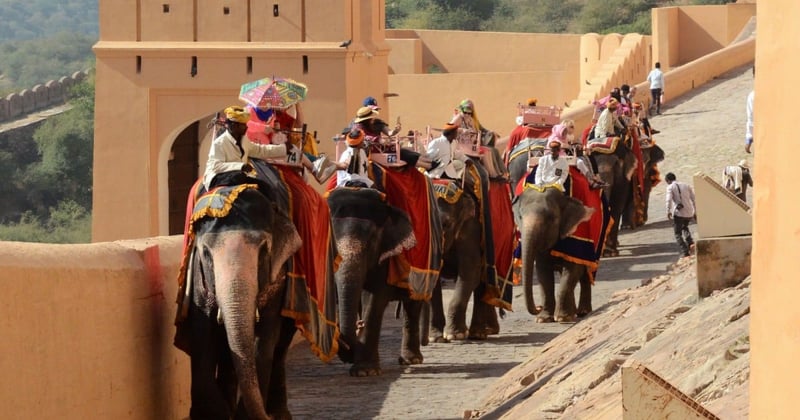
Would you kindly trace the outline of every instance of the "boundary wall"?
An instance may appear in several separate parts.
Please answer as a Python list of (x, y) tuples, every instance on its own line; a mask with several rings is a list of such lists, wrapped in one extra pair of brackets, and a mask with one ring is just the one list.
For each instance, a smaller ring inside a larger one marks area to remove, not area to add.
[(0, 319), (0, 366), (4, 379), (0, 384), (0, 401), (5, 401), (4, 410), (15, 418), (68, 419), (180, 419), (188, 414), (190, 398), (189, 357), (173, 346), (176, 280), (182, 249), (182, 236), (173, 236), (138, 240), (76, 245), (65, 245), (0, 242), (0, 283), (4, 291), (0, 296), (3, 315)]
[(65, 76), (55, 80), (51, 80), (43, 84), (38, 84), (30, 89), (25, 89), (19, 92), (9, 94), (3, 98), (0, 98), (0, 122), (10, 121), (49, 107), (66, 103), (68, 97), (69, 89), (73, 86), (86, 78), (89, 74), (89, 70), (75, 72), (69, 76)]

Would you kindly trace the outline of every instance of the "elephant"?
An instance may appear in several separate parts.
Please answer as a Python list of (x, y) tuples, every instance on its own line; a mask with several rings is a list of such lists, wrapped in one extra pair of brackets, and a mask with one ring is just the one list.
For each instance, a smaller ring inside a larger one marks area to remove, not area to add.
[(228, 214), (202, 218), (194, 223), (194, 237), (188, 268), (188, 288), (185, 304), (188, 315), (179, 328), (187, 328), (192, 377), (190, 418), (195, 419), (229, 419), (234, 415), (253, 419), (291, 418), (287, 404), (285, 358), (296, 329), (294, 320), (281, 315), (282, 305), (287, 287), (286, 262), (301, 246), (301, 240), (289, 217), (275, 205), (277, 199), (271, 194), (262, 193), (251, 184), (231, 186), (229, 198), (233, 200)]
[[(665, 157), (664, 151), (658, 145), (647, 140), (642, 140), (641, 145), (643, 176), (643, 181), (641, 190), (637, 192), (638, 184), (637, 178), (632, 178), (633, 182), (631, 194), (628, 199), (622, 215), (622, 227), (627, 227), (634, 229), (642, 225), (647, 222), (649, 206), (649, 201), (650, 193), (658, 176), (658, 171), (657, 166)], [(637, 208), (635, 194), (641, 202), (640, 214), (637, 215)]]
[[(527, 311), (533, 315), (537, 315), (537, 322), (573, 322), (577, 316), (591, 312), (591, 293), (587, 266), (552, 256), (551, 251), (558, 241), (565, 238), (573, 232), (579, 224), (589, 219), (594, 210), (585, 206), (577, 199), (567, 196), (560, 189), (550, 187), (542, 189), (532, 188), (524, 190), (514, 203), (514, 214), (521, 234), (522, 266), (522, 275)], [(534, 266), (544, 301), (542, 308), (535, 306), (532, 290)], [(558, 268), (562, 270), (558, 300), (555, 295), (555, 272)], [(581, 286), (579, 306), (575, 305), (574, 289), (579, 282)]]
[[(342, 343), (339, 347), (339, 356), (342, 361), (353, 364), (349, 372), (351, 376), (375, 376), (381, 374), (378, 346), (384, 311), (390, 301), (400, 300), (405, 311), (405, 319), (399, 360), (400, 364), (418, 364), (424, 362), (420, 347), (419, 319), (423, 302), (411, 299), (409, 290), (401, 285), (393, 285), (390, 276), (390, 259), (415, 245), (416, 241), (410, 219), (404, 211), (388, 204), (384, 194), (374, 189), (342, 187), (330, 191), (328, 197), (334, 236), (341, 260), (335, 275), (336, 288), (338, 293), (338, 309)], [(360, 304), (363, 315), (363, 330), (359, 335), (356, 331)]]
[[(462, 189), (452, 182), (437, 182), (437, 206), (443, 233), (443, 256), (444, 264), (430, 303), (430, 325), (426, 321), (427, 316), (423, 317), (423, 344), (427, 344), (427, 338), (434, 342), (448, 342), (452, 340), (477, 339), (485, 339), (488, 334), (500, 332), (495, 309), (482, 299), (485, 292), (486, 269), (481, 247), (481, 238), (484, 228), (480, 221), (478, 200), (471, 192), (472, 186)], [(455, 288), (445, 313), (442, 296), (441, 277), (455, 279)], [(468, 329), (466, 322), (467, 307), (471, 296), (474, 296), (472, 318)]]
[(592, 149), (591, 157), (597, 165), (597, 175), (607, 184), (602, 188), (611, 209), (611, 216), (614, 221), (606, 239), (604, 256), (618, 256), (618, 238), (621, 216), (630, 197), (632, 189), (632, 178), (637, 168), (638, 160), (631, 150), (621, 139), (617, 144), (615, 150), (610, 153), (599, 152), (597, 147)]

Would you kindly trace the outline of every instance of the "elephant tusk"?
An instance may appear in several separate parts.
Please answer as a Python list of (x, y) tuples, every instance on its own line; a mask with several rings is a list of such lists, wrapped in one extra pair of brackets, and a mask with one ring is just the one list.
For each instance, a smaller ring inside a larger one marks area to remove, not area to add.
[(220, 308), (218, 308), (217, 315), (217, 322), (219, 325), (223, 325), (223, 318), (222, 313)]

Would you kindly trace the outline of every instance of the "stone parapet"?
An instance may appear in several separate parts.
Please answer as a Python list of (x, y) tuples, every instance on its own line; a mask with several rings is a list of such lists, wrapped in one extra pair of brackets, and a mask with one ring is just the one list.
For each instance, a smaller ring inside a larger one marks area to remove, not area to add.
[(67, 101), (67, 94), (70, 88), (86, 78), (89, 74), (89, 70), (75, 72), (69, 76), (62, 77), (57, 80), (51, 80), (43, 84), (38, 84), (30, 89), (25, 89), (17, 93), (11, 93), (4, 98), (0, 98), (0, 122), (11, 121), (37, 111), (47, 108), (51, 106), (63, 104)]

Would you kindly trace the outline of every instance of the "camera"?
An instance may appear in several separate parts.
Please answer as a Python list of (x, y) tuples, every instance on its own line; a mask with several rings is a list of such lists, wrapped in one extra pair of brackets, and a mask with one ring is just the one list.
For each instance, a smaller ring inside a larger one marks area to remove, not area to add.
[(680, 210), (684, 208), (684, 205), (682, 203), (678, 203), (676, 206), (676, 210)]

